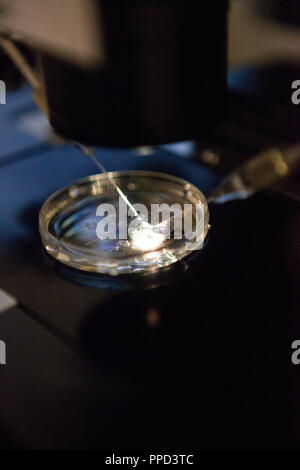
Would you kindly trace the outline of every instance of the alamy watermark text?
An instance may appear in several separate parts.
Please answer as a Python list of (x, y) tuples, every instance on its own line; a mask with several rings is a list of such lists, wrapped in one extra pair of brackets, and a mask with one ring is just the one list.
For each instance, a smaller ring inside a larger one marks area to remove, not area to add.
[(0, 104), (6, 104), (6, 86), (4, 81), (0, 80)]
[(0, 340), (0, 365), (5, 365), (6, 363), (6, 345), (4, 341)]

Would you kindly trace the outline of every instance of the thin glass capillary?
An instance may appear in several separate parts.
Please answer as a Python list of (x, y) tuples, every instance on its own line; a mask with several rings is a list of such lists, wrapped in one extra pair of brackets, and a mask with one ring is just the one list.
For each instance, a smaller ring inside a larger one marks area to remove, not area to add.
[[(109, 181), (113, 187), (126, 204), (129, 207), (136, 218), (140, 223), (130, 234), (131, 241), (133, 246), (138, 249), (147, 251), (151, 250), (155, 250), (159, 248), (165, 240), (166, 238), (162, 230), (169, 225), (170, 221), (167, 219), (155, 225), (151, 224), (143, 219), (128, 199), (127, 197), (115, 182), (113, 178), (100, 161), (96, 158), (94, 149), (90, 146), (84, 145), (76, 141), (72, 141), (73, 145), (83, 154), (91, 159), (96, 166), (100, 169), (102, 173), (106, 175)], [(87, 243), (89, 245), (96, 243), (98, 238)], [(179, 216), (174, 214), (172, 218), (174, 220)]]
[(88, 156), (101, 171), (101, 172), (107, 176), (110, 182), (114, 188), (118, 193), (123, 200), (133, 213), (135, 217), (140, 218), (139, 214), (138, 213), (130, 202), (125, 194), (124, 194), (116, 183), (111, 175), (106, 169), (100, 161), (96, 158), (95, 153), (93, 148), (82, 144), (76, 141), (73, 141), (73, 143), (77, 149), (79, 149), (84, 155)]
[[(71, 141), (77, 149), (86, 156), (90, 158), (94, 163), (109, 180), (111, 184), (130, 209), (134, 215), (141, 223), (131, 232), (130, 236), (133, 247), (140, 250), (151, 251), (158, 249), (165, 240), (165, 236), (157, 231), (159, 227), (164, 225), (164, 221), (160, 224), (154, 226), (141, 218), (139, 214), (123, 192), (115, 182), (113, 178), (100, 161), (96, 158), (95, 153), (93, 148), (82, 144), (76, 141)], [(95, 243), (99, 240), (98, 239), (88, 242), (88, 245)]]

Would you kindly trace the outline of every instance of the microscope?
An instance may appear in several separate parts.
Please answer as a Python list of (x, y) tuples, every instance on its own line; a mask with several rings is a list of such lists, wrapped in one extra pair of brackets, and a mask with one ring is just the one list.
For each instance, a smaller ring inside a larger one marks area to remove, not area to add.
[(216, 125), (224, 117), (226, 106), (227, 41), (227, 19), (228, 1), (208, 2), (200, 6), (196, 0), (181, 1), (177, 0), (114, 0), (68, 0), (63, 2), (46, 0), (42, 2), (15, 0), (1, 0), (1, 29), (28, 44), (37, 51), (41, 80), (40, 99), (54, 129), (62, 136), (91, 145), (114, 147), (132, 147), (161, 144), (194, 139), (204, 130)]
[[(57, 1), (45, 1), (40, 4), (33, 0), (27, 2), (2, 0), (1, 9), (0, 37), (2, 48), (33, 87), (34, 100), (47, 116), (54, 131), (66, 140), (88, 145), (115, 148), (128, 148), (159, 145), (187, 141), (197, 141), (219, 125), (226, 116), (228, 100), (227, 85), (227, 72), (228, 0), (223, 0), (200, 6), (196, 0), (185, 2), (178, 0), (151, 1), (67, 0), (62, 5)], [(299, 146), (289, 149), (285, 154), (276, 148), (260, 153), (250, 163), (234, 172), (214, 194), (215, 199), (227, 193), (240, 194), (249, 194), (275, 184), (289, 173), (299, 154)], [(35, 53), (37, 66), (35, 71), (12, 41), (14, 39), (25, 44)]]

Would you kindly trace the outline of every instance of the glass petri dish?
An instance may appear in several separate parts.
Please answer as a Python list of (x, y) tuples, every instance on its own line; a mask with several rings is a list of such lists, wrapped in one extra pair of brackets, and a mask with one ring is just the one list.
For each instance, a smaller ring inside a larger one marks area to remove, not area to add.
[[(94, 175), (78, 181), (73, 184), (58, 191), (48, 198), (41, 208), (39, 216), (39, 230), (44, 247), (48, 254), (63, 264), (82, 271), (106, 274), (114, 276), (124, 274), (152, 272), (170, 265), (186, 257), (193, 251), (201, 249), (209, 228), (209, 213), (205, 197), (198, 188), (186, 181), (170, 175), (147, 171), (122, 171)], [(159, 219), (152, 220), (153, 208), (164, 207), (166, 212), (159, 212)], [(193, 239), (191, 236), (191, 228), (195, 229), (197, 222), (201, 229)], [(148, 220), (145, 213), (141, 211), (141, 205), (148, 213)], [(122, 194), (126, 197), (129, 205), (121, 198)], [(111, 181), (120, 188), (118, 193)], [(191, 223), (185, 225), (188, 216)], [(172, 211), (176, 204), (177, 212)]]

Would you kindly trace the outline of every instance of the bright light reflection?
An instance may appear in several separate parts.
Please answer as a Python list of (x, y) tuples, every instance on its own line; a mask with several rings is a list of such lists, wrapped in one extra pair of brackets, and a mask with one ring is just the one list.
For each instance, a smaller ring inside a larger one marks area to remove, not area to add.
[(165, 235), (156, 231), (152, 225), (144, 223), (139, 225), (136, 229), (132, 231), (130, 235), (132, 248), (145, 252), (150, 251), (154, 251), (160, 248), (165, 240)]

